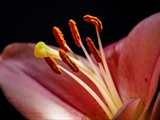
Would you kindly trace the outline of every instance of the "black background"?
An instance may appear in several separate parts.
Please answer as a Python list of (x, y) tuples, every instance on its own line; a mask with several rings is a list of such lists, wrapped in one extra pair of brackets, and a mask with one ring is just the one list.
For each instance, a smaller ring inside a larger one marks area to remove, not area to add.
[[(30, 1), (26, 1), (22, 0), (23, 1), (1, 1), (0, 6), (0, 10), (1, 18), (0, 16), (1, 26), (1, 40), (0, 38), (1, 44), (0, 51), (2, 51), (4, 47), (8, 44), (15, 42), (33, 42), (35, 43), (42, 40), (48, 44), (52, 45), (57, 46), (57, 44), (52, 34), (52, 27), (57, 26), (61, 29), (68, 44), (77, 54), (83, 55), (81, 49), (77, 48), (74, 43), (71, 34), (69, 30), (68, 21), (70, 18), (74, 19), (77, 23), (82, 40), (89, 36), (97, 45), (95, 30), (93, 25), (89, 23), (85, 23), (83, 20), (83, 16), (87, 14), (99, 17), (98, 18), (102, 21), (104, 29), (101, 33), (102, 42), (104, 46), (120, 39), (126, 36), (129, 32), (138, 22), (147, 17), (155, 13), (160, 11), (160, 6), (157, 2), (153, 1), (147, 1), (149, 2), (143, 1), (140, 2), (136, 1), (131, 1), (125, 2), (121, 0), (114, 1), (114, 0), (110, 1), (104, 0), (91, 0), (93, 1), (85, 0), (86, 1), (78, 0), (53, 0), (51, 1), (45, 0), (45, 2), (35, 1), (34, 0)], [(1, 118), (6, 119), (18, 119), (22, 120), (25, 119), (7, 102), (1, 90), (0, 95), (0, 112)]]

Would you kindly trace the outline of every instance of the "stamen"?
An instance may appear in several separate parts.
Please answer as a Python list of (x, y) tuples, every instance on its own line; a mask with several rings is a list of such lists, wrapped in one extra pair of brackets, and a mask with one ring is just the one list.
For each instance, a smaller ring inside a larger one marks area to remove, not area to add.
[[(111, 93), (111, 95), (112, 95), (118, 109), (122, 106), (122, 102), (118, 93), (113, 82), (109, 69), (107, 63), (105, 59), (105, 55), (104, 54), (102, 45), (99, 33), (102, 29), (103, 28), (102, 25), (101, 21), (96, 17), (91, 16), (89, 15), (85, 15), (84, 18), (85, 21), (88, 22), (92, 22), (94, 24), (95, 24), (95, 25), (97, 37), (100, 50), (101, 56), (102, 56), (102, 60), (105, 70), (105, 71), (107, 75), (108, 81), (107, 79), (108, 83), (109, 86), (108, 86)], [(97, 26), (97, 23), (96, 25), (95, 22), (96, 20), (99, 24), (99, 26)], [(101, 66), (98, 67), (102, 68)]]
[(70, 29), (75, 42), (78, 47), (80, 47), (79, 41), (81, 41), (81, 40), (78, 29), (76, 25), (76, 22), (74, 20), (70, 19), (69, 22)]
[[(69, 22), (70, 24), (70, 28), (74, 39), (75, 39), (76, 45), (77, 43), (79, 47), (80, 46), (82, 49), (84, 53), (92, 67), (94, 72), (97, 76), (99, 79), (100, 83), (103, 83), (104, 85), (104, 81), (102, 79), (95, 66), (93, 63), (93, 62), (90, 57), (85, 48), (81, 40), (77, 40), (80, 39), (81, 39), (78, 32), (77, 32), (78, 30), (76, 26), (76, 23), (72, 20), (70, 20)], [(78, 34), (79, 37), (76, 39), (74, 38), (76, 38), (75, 35)], [(104, 98), (105, 98), (104, 94), (102, 94)], [(115, 109), (113, 111), (115, 114)], [(105, 89), (108, 91), (108, 88)], [(74, 28), (76, 29), (73, 29)]]
[(74, 57), (78, 60), (78, 57), (77, 56), (71, 49), (67, 44), (65, 40), (64, 41), (64, 36), (58, 27), (53, 27), (53, 35), (55, 36), (56, 40), (60, 47), (62, 49), (67, 52), (69, 52), (67, 51), (71, 52)]
[[(113, 98), (114, 98), (113, 95), (115, 95), (115, 91), (113, 87), (113, 82), (112, 84), (104, 69), (102, 64), (102, 60), (100, 55), (99, 52), (94, 45), (94, 44), (90, 38), (89, 37), (85, 40), (87, 41), (87, 45), (88, 45), (90, 50), (94, 56), (96, 60), (98, 63), (100, 69), (104, 78), (104, 81), (107, 86), (107, 87), (109, 90)], [(115, 112), (114, 110), (113, 112)]]
[(57, 63), (53, 58), (49, 57), (45, 57), (44, 59), (47, 64), (49, 65), (53, 72), (58, 73), (56, 74), (61, 74), (61, 72), (60, 68), (59, 68)]
[(76, 59), (80, 61), (78, 57), (71, 49), (67, 44), (66, 46), (68, 50), (74, 57)]
[(101, 55), (102, 55), (102, 60), (106, 74), (107, 74), (108, 80), (107, 79), (108, 83), (108, 86), (112, 96), (118, 109), (123, 105), (123, 104), (117, 91), (112, 78), (108, 67), (107, 61), (106, 61), (103, 49), (100, 37), (97, 26), (96, 28), (96, 32), (99, 46)]
[(95, 65), (87, 52), (87, 51), (82, 42), (83, 41), (79, 41), (81, 47), (86, 57), (92, 68), (94, 72), (97, 76), (99, 79), (99, 81), (103, 82), (103, 81), (100, 75), (95, 66)]
[(101, 56), (99, 52), (92, 41), (89, 37), (86, 38), (87, 44), (91, 52), (98, 63), (101, 63), (102, 61), (102, 60)]
[(64, 50), (60, 49), (59, 52), (59, 54), (63, 62), (65, 62), (70, 68), (73, 72), (78, 72), (79, 70), (79, 69), (76, 64), (76, 63), (73, 62), (68, 55)]
[(55, 37), (58, 44), (59, 44), (60, 48), (67, 52), (66, 43), (65, 39), (64, 41), (64, 36), (58, 27), (53, 27), (53, 33)]
[(99, 32), (102, 31), (103, 28), (102, 23), (98, 18), (90, 15), (86, 15), (83, 17), (86, 22), (91, 22), (97, 27)]
[(100, 76), (100, 75), (96, 69), (91, 59), (84, 46), (81, 40), (78, 30), (77, 25), (76, 27), (76, 22), (75, 21), (71, 19), (72, 20), (69, 20), (70, 29), (72, 33), (73, 39), (74, 37), (75, 42), (79, 48), (80, 47), (81, 47), (84, 53), (92, 67), (95, 73), (99, 78), (102, 82), (103, 81)]
[[(86, 68), (85, 67), (83, 66), (84, 67), (79, 66), (80, 67), (80, 71), (90, 79), (96, 86), (100, 92), (108, 106), (112, 113), (113, 114), (115, 114), (117, 111), (117, 109), (113, 101), (112, 97), (109, 92), (107, 88), (105, 87), (103, 83), (102, 84), (100, 80), (99, 82), (99, 78), (96, 78), (98, 77), (93, 75), (95, 74), (90, 74), (92, 73), (88, 71), (87, 73), (85, 70)], [(83, 68), (84, 68), (85, 68), (84, 70)]]
[[(105, 82), (103, 81), (95, 66), (93, 63), (93, 62), (90, 57), (85, 48), (82, 42), (83, 41), (79, 41), (80, 44), (82, 49), (84, 52), (88, 60), (91, 65), (94, 72), (97, 76), (99, 80), (100, 84), (101, 83)], [(110, 105), (112, 104), (107, 104), (109, 105), (112, 112), (114, 115), (117, 111), (117, 108), (113, 105), (115, 104)], [(108, 103), (109, 103), (107, 98), (105, 97), (107, 97), (104, 93), (103, 95), (103, 91), (102, 93), (101, 91), (102, 95), (107, 102)], [(105, 88), (105, 89), (107, 92), (110, 97), (110, 93), (108, 92), (108, 88)], [(101, 90), (100, 88), (99, 90)]]

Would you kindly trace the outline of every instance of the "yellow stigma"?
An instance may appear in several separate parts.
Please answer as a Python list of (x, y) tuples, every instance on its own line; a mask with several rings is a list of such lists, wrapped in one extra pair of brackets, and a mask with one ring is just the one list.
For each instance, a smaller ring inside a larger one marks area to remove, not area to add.
[(44, 42), (41, 41), (37, 43), (34, 50), (34, 56), (38, 58), (52, 57), (57, 58), (57, 55), (55, 54), (58, 54), (58, 51), (55, 50), (46, 45)]
[[(78, 29), (76, 25), (76, 22), (71, 19), (69, 20), (69, 24), (71, 32), (72, 35), (75, 42), (78, 47), (81, 47), (88, 61), (92, 68), (92, 70), (91, 70), (84, 65), (77, 56), (71, 49), (64, 40), (63, 35), (60, 30), (56, 27), (54, 27), (54, 34), (61, 48), (59, 51), (56, 50), (50, 47), (43, 42), (41, 41), (37, 43), (35, 47), (34, 52), (35, 57), (39, 58), (43, 58), (53, 71), (58, 74), (61, 74), (61, 72), (65, 72), (77, 82), (96, 100), (99, 105), (103, 110), (110, 120), (112, 118), (122, 106), (123, 104), (114, 84), (105, 58), (101, 41), (99, 32), (102, 31), (102, 24), (100, 20), (96, 17), (89, 15), (85, 15), (84, 17), (84, 21), (93, 23), (95, 26), (98, 42), (100, 51), (98, 51), (93, 42), (89, 37), (86, 40), (89, 49), (94, 56), (97, 62), (97, 65), (95, 65), (85, 47), (84, 46), (78, 31)], [(53, 58), (60, 60), (61, 60), (66, 63), (73, 72), (79, 72), (79, 71), (87, 77), (88, 77), (97, 88), (101, 94), (103, 98), (103, 99), (98, 96), (95, 92), (95, 91), (90, 88), (90, 86), (85, 83), (79, 78), (68, 70), (61, 66), (57, 64), (55, 60)], [(66, 52), (69, 52), (73, 55), (71, 56)], [(101, 74), (99, 72), (100, 70)]]
[(34, 53), (35, 57), (40, 58), (48, 57), (49, 56), (47, 50), (48, 52), (48, 48), (44, 42), (38, 42), (35, 47)]

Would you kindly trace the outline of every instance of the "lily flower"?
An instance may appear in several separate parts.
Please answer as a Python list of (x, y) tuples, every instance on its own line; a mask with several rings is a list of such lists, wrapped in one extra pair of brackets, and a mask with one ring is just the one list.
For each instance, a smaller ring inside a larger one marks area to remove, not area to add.
[[(7, 46), (3, 51), (0, 57), (0, 84), (1, 88), (9, 102), (24, 116), (28, 119), (85, 119), (83, 120), (92, 119), (106, 120), (109, 119), (124, 119), (128, 120), (133, 119), (159, 119), (160, 103), (160, 93), (156, 95), (155, 94), (157, 89), (160, 73), (160, 13), (156, 13), (140, 22), (139, 24), (135, 26), (128, 36), (102, 49), (99, 31), (101, 33), (103, 27), (101, 21), (96, 17), (88, 15), (84, 16), (84, 21), (93, 23), (95, 26), (100, 51), (99, 52), (90, 38), (86, 39), (89, 49), (96, 60), (92, 60), (83, 44), (84, 41), (81, 40), (75, 21), (71, 20), (70, 19), (69, 24), (72, 34), (77, 46), (82, 48), (86, 56), (86, 58), (76, 55), (69, 47), (66, 42), (62, 33), (58, 27), (53, 27), (53, 33), (61, 48), (46, 45), (43, 41), (36, 44), (32, 43), (14, 43)], [(152, 98), (156, 96), (156, 101)]]

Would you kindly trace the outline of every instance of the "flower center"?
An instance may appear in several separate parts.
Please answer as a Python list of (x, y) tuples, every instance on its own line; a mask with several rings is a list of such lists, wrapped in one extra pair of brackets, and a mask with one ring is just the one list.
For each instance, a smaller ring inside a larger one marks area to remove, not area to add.
[[(96, 65), (95, 65), (87, 52), (86, 48), (84, 46), (77, 28), (76, 23), (73, 19), (69, 20), (69, 24), (72, 35), (75, 42), (78, 47), (81, 47), (87, 59), (91, 66), (93, 71), (92, 71), (88, 68), (80, 61), (78, 57), (71, 49), (67, 44), (62, 33), (58, 27), (53, 27), (53, 35), (55, 36), (56, 40), (59, 45), (61, 49), (58, 51), (53, 49), (48, 46), (43, 42), (40, 42), (36, 44), (34, 52), (35, 57), (39, 58), (43, 58), (53, 71), (57, 74), (61, 74), (62, 71), (66, 73), (70, 76), (77, 82), (85, 89), (86, 89), (102, 108), (106, 114), (110, 119), (115, 115), (119, 108), (123, 105), (119, 95), (117, 91), (113, 81), (106, 61), (105, 58), (101, 41), (99, 32), (103, 29), (101, 21), (96, 17), (89, 15), (85, 15), (84, 17), (84, 21), (93, 23), (95, 26), (100, 51), (98, 51), (91, 39), (88, 36), (86, 39), (87, 44), (91, 52), (96, 60), (98, 65), (98, 69), (97, 68)], [(103, 102), (97, 94), (85, 83), (82, 80), (72, 73), (68, 71), (68, 70), (57, 64), (54, 58), (57, 59), (61, 60), (66, 63), (73, 72), (78, 72), (80, 71), (92, 81), (96, 86), (102, 95), (105, 101)], [(70, 52), (73, 56), (73, 57), (69, 56), (66, 52)], [(98, 70), (99, 69), (101, 72), (101, 76)]]

